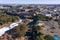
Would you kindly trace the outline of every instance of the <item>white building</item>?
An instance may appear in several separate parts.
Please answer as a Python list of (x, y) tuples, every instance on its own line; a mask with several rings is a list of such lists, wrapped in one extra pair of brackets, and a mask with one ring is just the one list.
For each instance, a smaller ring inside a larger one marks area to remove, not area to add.
[(44, 22), (39, 20), (38, 20), (36, 24), (39, 26), (44, 26)]
[(49, 17), (53, 17), (52, 16), (51, 14), (45, 14), (45, 16)]
[(9, 9), (11, 7), (6, 7), (0, 6), (0, 9)]

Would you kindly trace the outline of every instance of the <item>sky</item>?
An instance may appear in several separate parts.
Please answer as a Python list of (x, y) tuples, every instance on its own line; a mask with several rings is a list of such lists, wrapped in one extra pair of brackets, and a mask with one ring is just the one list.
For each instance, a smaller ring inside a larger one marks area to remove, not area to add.
[(0, 4), (60, 4), (60, 0), (0, 0)]

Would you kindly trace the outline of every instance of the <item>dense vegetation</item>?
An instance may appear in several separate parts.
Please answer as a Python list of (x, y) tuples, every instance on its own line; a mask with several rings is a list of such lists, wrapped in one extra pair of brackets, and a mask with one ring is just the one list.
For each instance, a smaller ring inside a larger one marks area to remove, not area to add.
[(36, 35), (35, 40), (54, 40), (53, 36), (48, 35), (44, 36), (39, 33), (39, 34)]
[(43, 35), (40, 33), (39, 33), (35, 36), (35, 40), (45, 40)]
[(47, 34), (44, 38), (46, 39), (44, 40), (54, 40), (54, 38), (52, 36), (48, 35)]
[(60, 19), (58, 22), (58, 25), (60, 25)]
[(33, 32), (38, 33), (42, 28), (42, 26), (35, 25), (33, 28)]
[(47, 35), (44, 36), (40, 31), (42, 28), (41, 27), (43, 26), (34, 26), (33, 31), (34, 29), (33, 34), (34, 36), (34, 40), (54, 40), (53, 36)]
[(52, 18), (47, 17), (44, 15), (40, 14), (38, 15), (37, 16), (37, 20), (48, 21), (46, 20), (51, 20)]
[(25, 35), (28, 29), (28, 26), (26, 24), (22, 24), (14, 28), (14, 33), (18, 35), (18, 37), (26, 36)]
[(7, 24), (10, 22), (14, 22), (19, 20), (20, 19), (16, 16), (11, 16), (6, 14), (0, 13), (0, 25)]

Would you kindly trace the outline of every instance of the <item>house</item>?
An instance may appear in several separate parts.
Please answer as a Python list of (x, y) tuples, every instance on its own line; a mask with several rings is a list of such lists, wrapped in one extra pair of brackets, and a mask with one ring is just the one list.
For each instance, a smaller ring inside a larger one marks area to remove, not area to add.
[(45, 25), (43, 21), (38, 20), (36, 24), (39, 26), (44, 26)]
[(28, 12), (29, 11), (33, 9), (25, 9), (25, 12)]
[(59, 20), (60, 18), (59, 14), (55, 14), (55, 16), (54, 14), (52, 18), (55, 20)]
[(45, 15), (45, 16), (49, 17), (53, 17), (52, 16), (50, 13), (48, 13), (46, 14)]

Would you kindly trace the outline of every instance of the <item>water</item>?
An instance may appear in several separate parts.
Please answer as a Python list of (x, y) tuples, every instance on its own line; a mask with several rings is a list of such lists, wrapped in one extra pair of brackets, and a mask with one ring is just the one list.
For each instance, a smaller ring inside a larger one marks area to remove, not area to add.
[(59, 38), (56, 34), (54, 37), (54, 40), (59, 40)]

